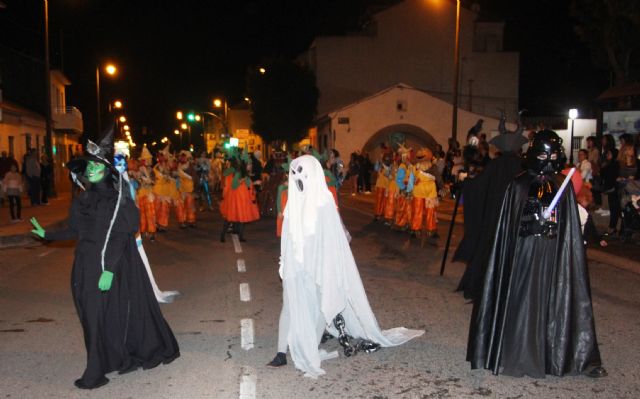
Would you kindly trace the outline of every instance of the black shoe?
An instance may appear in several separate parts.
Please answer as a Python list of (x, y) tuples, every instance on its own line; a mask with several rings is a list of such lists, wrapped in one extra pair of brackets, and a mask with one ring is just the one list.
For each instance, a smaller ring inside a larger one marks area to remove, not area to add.
[(149, 240), (150, 242), (154, 242), (155, 240), (155, 234), (150, 234), (149, 236)]
[(92, 385), (86, 385), (82, 379), (78, 379), (74, 381), (74, 385), (78, 388), (81, 389), (93, 389), (98, 388), (105, 385), (109, 382), (109, 379), (103, 376), (102, 379), (98, 380), (99, 381)]
[(598, 366), (585, 373), (586, 376), (592, 378), (600, 378), (608, 376), (608, 374), (605, 368), (601, 366)]
[(377, 351), (381, 348), (380, 344), (374, 342), (369, 340), (363, 339), (356, 346), (356, 351), (358, 352), (373, 353)]
[(279, 352), (278, 352), (274, 359), (266, 365), (269, 367), (274, 368), (276, 368), (281, 367), (287, 364), (286, 355), (285, 353)]
[(180, 226), (181, 229), (183, 229), (187, 228), (187, 225), (184, 223), (183, 222)]
[(239, 241), (242, 242), (246, 242), (246, 239), (244, 237), (240, 236), (239, 237)]
[(225, 233), (223, 232), (220, 236), (220, 242), (223, 243), (225, 242)]
[(321, 339), (321, 343), (324, 343), (333, 338), (334, 338), (333, 335), (326, 331), (325, 331), (322, 336)]

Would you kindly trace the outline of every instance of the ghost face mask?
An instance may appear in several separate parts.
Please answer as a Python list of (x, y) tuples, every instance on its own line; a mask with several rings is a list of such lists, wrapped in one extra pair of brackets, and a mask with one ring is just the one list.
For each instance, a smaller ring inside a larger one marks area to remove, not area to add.
[(106, 165), (102, 163), (93, 161), (88, 161), (87, 166), (85, 172), (85, 177), (92, 183), (98, 183), (102, 181), (105, 177), (105, 173)]
[(310, 183), (309, 179), (310, 165), (302, 163), (294, 163), (290, 168), (290, 175), (295, 184), (294, 185), (297, 189), (301, 195), (305, 196), (305, 194), (309, 191)]

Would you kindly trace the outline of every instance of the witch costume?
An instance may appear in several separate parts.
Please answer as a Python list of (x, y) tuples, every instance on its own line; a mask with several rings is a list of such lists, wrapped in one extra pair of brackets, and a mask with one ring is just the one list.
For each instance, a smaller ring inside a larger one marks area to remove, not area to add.
[(588, 271), (575, 196), (569, 183), (563, 193), (561, 175), (557, 174), (565, 160), (560, 139), (555, 132), (546, 130), (536, 133), (526, 154), (527, 170), (516, 177), (507, 189), (502, 205), (480, 297), (474, 304), (468, 341), (467, 358), (473, 369), (482, 367), (500, 373), (517, 377), (526, 375), (540, 379), (547, 374), (558, 376), (585, 374), (592, 377), (603, 377), (607, 374), (602, 366), (595, 330)]
[(87, 147), (87, 156), (68, 163), (74, 180), (84, 188), (81, 175), (87, 168), (97, 164), (103, 164), (105, 177), (91, 185), (72, 201), (67, 230), (45, 233), (35, 221), (35, 232), (39, 229), (46, 240), (77, 240), (71, 280), (73, 298), (83, 330), (87, 356), (87, 365), (82, 377), (74, 382), (78, 388), (90, 389), (105, 385), (109, 381), (104, 375), (117, 370), (122, 374), (133, 371), (140, 367), (148, 369), (163, 363), (168, 364), (179, 356), (179, 348), (173, 333), (162, 315), (136, 244), (135, 235), (139, 228), (139, 211), (130, 196), (123, 192), (126, 188), (122, 178), (109, 161), (112, 157), (113, 145), (113, 129), (100, 142), (99, 146), (89, 140)]
[(326, 373), (321, 367), (321, 360), (337, 356), (337, 352), (329, 353), (319, 348), (325, 329), (343, 345), (345, 355), (350, 356), (360, 351), (371, 352), (380, 348), (399, 345), (423, 334), (424, 330), (410, 330), (403, 327), (382, 331), (370, 306), (337, 209), (332, 195), (327, 186), (322, 166), (312, 155), (304, 155), (293, 160), (289, 170), (289, 194), (285, 210), (281, 244), (280, 274), (283, 284), (283, 305), (280, 318), (277, 356), (268, 366), (277, 367), (286, 364), (286, 352), (288, 347), (295, 365), (305, 376), (315, 378)]

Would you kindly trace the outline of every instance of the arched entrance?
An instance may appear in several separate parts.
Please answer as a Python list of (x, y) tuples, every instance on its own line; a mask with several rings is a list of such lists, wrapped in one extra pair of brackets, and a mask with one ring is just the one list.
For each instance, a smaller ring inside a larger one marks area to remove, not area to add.
[(362, 152), (368, 153), (371, 160), (374, 162), (379, 159), (381, 154), (380, 143), (389, 143), (391, 136), (404, 137), (406, 147), (416, 150), (422, 147), (427, 147), (433, 151), (437, 143), (435, 139), (426, 131), (418, 126), (407, 124), (394, 124), (381, 129), (370, 137), (363, 147)]

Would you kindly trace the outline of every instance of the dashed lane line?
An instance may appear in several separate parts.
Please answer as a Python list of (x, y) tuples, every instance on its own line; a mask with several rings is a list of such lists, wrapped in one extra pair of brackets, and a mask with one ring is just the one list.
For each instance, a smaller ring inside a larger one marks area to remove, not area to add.
[(240, 380), (240, 386), (239, 399), (252, 399), (256, 398), (256, 387), (257, 377), (255, 371), (250, 367), (244, 366), (241, 373)]
[(244, 259), (240, 258), (238, 259), (237, 260), (237, 266), (238, 272), (242, 273), (246, 272), (246, 264)]
[(254, 346), (254, 328), (252, 319), (241, 319), (241, 345), (242, 349), (247, 350), (251, 350)]
[(251, 300), (250, 288), (248, 283), (240, 283), (239, 287), (240, 291), (240, 300), (244, 302), (247, 302)]
[(235, 252), (238, 253), (242, 253), (242, 248), (237, 234), (232, 234), (232, 239), (234, 247)]

